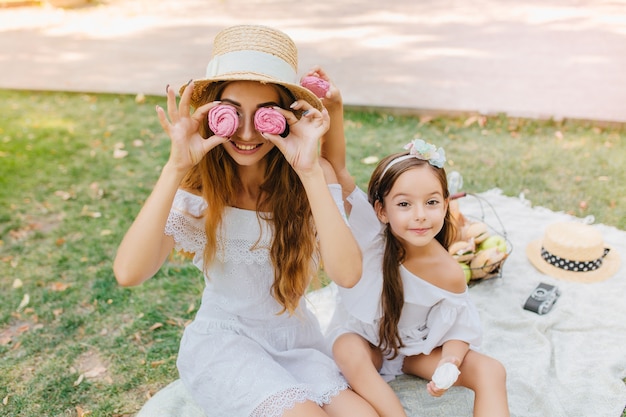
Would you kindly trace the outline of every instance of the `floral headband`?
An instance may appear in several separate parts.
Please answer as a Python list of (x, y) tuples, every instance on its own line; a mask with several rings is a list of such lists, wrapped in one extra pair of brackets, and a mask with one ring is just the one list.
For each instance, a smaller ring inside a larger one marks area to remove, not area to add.
[(409, 154), (398, 157), (389, 162), (382, 173), (381, 178), (383, 177), (390, 167), (402, 161), (412, 158), (428, 161), (429, 164), (438, 168), (443, 168), (444, 164), (446, 161), (445, 151), (441, 147), (437, 148), (435, 145), (428, 143), (421, 139), (415, 139), (404, 146), (404, 149), (409, 150)]

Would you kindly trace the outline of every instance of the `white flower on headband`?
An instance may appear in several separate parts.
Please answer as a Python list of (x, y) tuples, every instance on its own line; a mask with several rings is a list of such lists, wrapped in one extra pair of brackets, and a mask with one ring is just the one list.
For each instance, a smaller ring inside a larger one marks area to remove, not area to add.
[(421, 139), (415, 139), (404, 146), (404, 149), (409, 150), (409, 154), (419, 159), (428, 161), (432, 165), (439, 168), (443, 168), (444, 164), (446, 161), (445, 151), (441, 147), (437, 148), (435, 145), (428, 143)]

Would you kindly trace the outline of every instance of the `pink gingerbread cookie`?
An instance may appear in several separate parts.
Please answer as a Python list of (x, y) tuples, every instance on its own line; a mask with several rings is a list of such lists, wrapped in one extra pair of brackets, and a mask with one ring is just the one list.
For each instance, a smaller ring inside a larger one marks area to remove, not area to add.
[(233, 106), (220, 104), (210, 109), (208, 113), (208, 123), (211, 130), (215, 135), (229, 138), (234, 135), (238, 127), (238, 117), (236, 109)]
[(257, 110), (255, 114), (254, 121), (255, 129), (260, 132), (264, 133), (277, 134), (283, 137), (287, 136), (289, 132), (288, 125), (285, 118), (281, 113), (274, 109), (265, 107)]
[(319, 98), (325, 98), (330, 86), (329, 82), (326, 81), (321, 78), (314, 76), (306, 76), (301, 79), (301, 86), (305, 87), (315, 94)]

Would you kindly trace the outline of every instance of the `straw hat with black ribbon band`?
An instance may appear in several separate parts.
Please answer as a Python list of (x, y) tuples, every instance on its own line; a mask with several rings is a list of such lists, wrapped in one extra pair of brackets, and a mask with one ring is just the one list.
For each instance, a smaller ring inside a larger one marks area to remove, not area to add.
[(546, 229), (542, 238), (529, 243), (526, 249), (526, 253), (529, 260), (538, 270), (545, 274), (556, 278), (574, 282), (589, 283), (601, 281), (607, 279), (616, 273), (620, 266), (620, 258), (617, 252), (604, 243), (601, 233), (593, 226), (578, 222), (560, 222), (549, 225)]
[[(296, 100), (305, 100), (318, 110), (322, 110), (323, 106), (319, 98), (312, 92), (299, 84), (297, 63), (298, 58), (296, 45), (290, 37), (281, 31), (269, 27), (258, 25), (237, 25), (225, 29), (218, 33), (214, 39), (212, 55), (206, 71), (206, 77), (202, 79), (194, 79), (194, 89), (191, 96), (191, 105), (195, 108), (216, 98), (215, 89), (220, 81), (255, 81), (280, 85), (289, 90)], [(181, 86), (181, 95), (186, 86)]]

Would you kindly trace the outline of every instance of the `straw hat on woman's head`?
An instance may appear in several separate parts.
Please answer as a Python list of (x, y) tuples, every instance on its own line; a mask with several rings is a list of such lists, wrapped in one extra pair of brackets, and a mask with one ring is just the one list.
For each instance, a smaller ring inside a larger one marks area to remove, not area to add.
[[(297, 47), (291, 38), (281, 31), (264, 26), (256, 25), (239, 25), (224, 29), (215, 36), (212, 55), (206, 71), (206, 78), (194, 81), (194, 90), (191, 97), (191, 105), (197, 107), (215, 98), (215, 89), (219, 81), (256, 81), (281, 85), (291, 92), (295, 100), (305, 100), (318, 110), (322, 109), (321, 101), (309, 90), (299, 85), (297, 62)], [(181, 89), (181, 94), (185, 87), (184, 85)]]
[(601, 281), (610, 277), (616, 273), (620, 265), (620, 258), (616, 251), (604, 244), (603, 239), (599, 231), (593, 226), (577, 222), (560, 222), (549, 225), (546, 229), (543, 238), (533, 241), (527, 246), (526, 251), (529, 260), (539, 271), (555, 278), (571, 281), (588, 283)]

